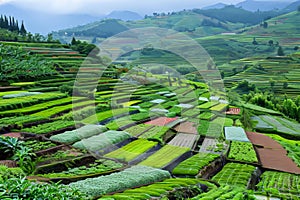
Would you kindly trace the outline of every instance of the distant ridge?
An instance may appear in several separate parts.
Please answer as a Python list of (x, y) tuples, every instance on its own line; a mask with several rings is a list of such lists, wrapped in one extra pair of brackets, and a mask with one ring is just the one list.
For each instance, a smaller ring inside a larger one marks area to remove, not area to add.
[(106, 18), (119, 19), (125, 21), (131, 21), (140, 20), (144, 18), (138, 14), (138, 13), (130, 11), (114, 11), (112, 12), (106, 16)]
[(258, 10), (263, 11), (268, 11), (276, 9), (280, 9), (279, 10), (283, 9), (288, 6), (291, 2), (290, 1), (286, 1), (282, 2), (274, 0), (275, 1), (261, 1), (251, 0), (247, 0), (242, 2), (241, 2), (237, 4), (236, 3), (236, 7), (241, 7), (246, 10), (252, 11), (254, 12)]
[(208, 6), (201, 8), (204, 10), (215, 9), (219, 9), (223, 8), (229, 4), (219, 3), (218, 3), (213, 5)]

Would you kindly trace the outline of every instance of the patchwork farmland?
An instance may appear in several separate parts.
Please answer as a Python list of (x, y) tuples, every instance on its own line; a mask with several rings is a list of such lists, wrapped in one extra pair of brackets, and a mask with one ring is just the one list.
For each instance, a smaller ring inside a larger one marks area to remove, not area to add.
[[(262, 133), (248, 132), (241, 122), (244, 116), (244, 110), (257, 111), (257, 106), (250, 104), (232, 106), (227, 100), (225, 93), (211, 93), (209, 86), (190, 81), (182, 81), (179, 85), (178, 80), (172, 79), (173, 83), (170, 87), (168, 79), (151, 73), (137, 72), (130, 74), (130, 81), (115, 68), (105, 68), (91, 64), (85, 69), (77, 88), (75, 78), (84, 56), (75, 51), (62, 47), (51, 48), (41, 47), (23, 47), (26, 52), (54, 61), (58, 74), (33, 82), (17, 82), (0, 87), (0, 147), (2, 152), (0, 157), (3, 171), (21, 170), (17, 173), (25, 176), (27, 180), (48, 184), (58, 184), (66, 191), (65, 187), (72, 188), (83, 195), (82, 199), (172, 199), (177, 194), (186, 199), (254, 199), (260, 196), (287, 199), (300, 199), (299, 186), (300, 167), (299, 144), (299, 123), (268, 109), (262, 109), (258, 115), (253, 114), (249, 120), (258, 121), (254, 129)], [(87, 77), (92, 77), (98, 69), (103, 70), (103, 76), (98, 80), (91, 83)], [(22, 150), (28, 152), (30, 156), (24, 160), (16, 159), (14, 154)], [(91, 94), (85, 91), (94, 85), (96, 86)], [(16, 148), (12, 151), (8, 144), (15, 144)], [(280, 184), (274, 184), (275, 179), (281, 180)], [(1, 198), (6, 196), (0, 193)]]

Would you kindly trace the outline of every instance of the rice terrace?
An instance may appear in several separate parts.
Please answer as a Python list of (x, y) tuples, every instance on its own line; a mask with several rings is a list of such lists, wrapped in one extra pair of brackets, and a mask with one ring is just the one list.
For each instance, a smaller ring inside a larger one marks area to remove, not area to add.
[[(94, 21), (53, 30), (48, 34), (31, 33), (19, 16), (5, 13), (6, 4), (0, 4), (0, 105), (0, 199), (82, 200), (86, 199), (109, 200), (174, 200), (178, 199), (205, 200), (268, 200), (300, 200), (300, 1), (289, 2), (245, 0), (233, 5), (234, 1), (227, 4), (211, 4), (207, 7), (188, 9), (184, 7), (170, 12), (154, 12), (138, 19), (121, 18), (125, 16), (138, 17), (131, 12), (118, 12)], [(257, 5), (260, 9), (251, 10)], [(69, 15), (75, 18), (76, 14)]]

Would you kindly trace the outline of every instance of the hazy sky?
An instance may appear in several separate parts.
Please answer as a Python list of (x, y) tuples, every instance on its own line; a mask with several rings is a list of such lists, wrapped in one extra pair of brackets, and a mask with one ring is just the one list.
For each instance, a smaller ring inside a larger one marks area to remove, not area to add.
[[(221, 2), (228, 4), (235, 4), (244, 0), (0, 0), (0, 4), (10, 2), (15, 5), (20, 6), (27, 9), (33, 9), (45, 12), (48, 12), (56, 14), (78, 13), (85, 14), (89, 13), (98, 14), (107, 14), (114, 10), (128, 10), (137, 12), (141, 14), (156, 12), (166, 12), (176, 10), (199, 8)], [(284, 2), (289, 1), (296, 1), (294, 0), (275, 0)]]

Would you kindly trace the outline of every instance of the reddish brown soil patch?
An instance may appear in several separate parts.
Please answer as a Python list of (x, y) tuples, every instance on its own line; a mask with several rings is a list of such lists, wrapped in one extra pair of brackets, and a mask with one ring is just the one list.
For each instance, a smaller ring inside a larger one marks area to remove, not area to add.
[(144, 124), (147, 124), (159, 126), (164, 126), (178, 119), (179, 118), (170, 118), (164, 117), (160, 117), (158, 118), (147, 122)]
[(251, 132), (246, 132), (247, 136), (251, 142), (252, 143), (255, 145), (264, 147), (265, 148), (276, 149), (280, 149), (284, 150), (284, 148), (277, 142), (271, 138), (265, 135), (257, 133)]
[(183, 133), (187, 133), (194, 134), (198, 135), (198, 134), (195, 123), (191, 122), (183, 122), (185, 123), (181, 123), (174, 128), (177, 132)]
[(16, 161), (10, 160), (1, 160), (0, 163), (0, 165), (4, 165), (11, 168), (17, 167), (17, 165)]
[(280, 171), (298, 174), (300, 174), (300, 168), (294, 163), (292, 159), (287, 156), (287, 152), (278, 142), (267, 136), (262, 134), (250, 132), (247, 132), (247, 136), (252, 143), (254, 144), (256, 152), (257, 152), (260, 159), (260, 161), (263, 167), (267, 169), (271, 169)]
[(22, 137), (21, 133), (17, 133), (14, 132), (10, 133), (4, 134), (1, 136), (7, 137), (20, 138)]
[(287, 156), (285, 151), (280, 150), (268, 149), (260, 148), (256, 148), (257, 151), (259, 155), (261, 163), (264, 168), (277, 170), (280, 171), (298, 174), (300, 174), (300, 168), (288, 157)]
[(239, 115), (240, 113), (240, 108), (229, 108), (229, 110), (224, 113), (234, 115)]

